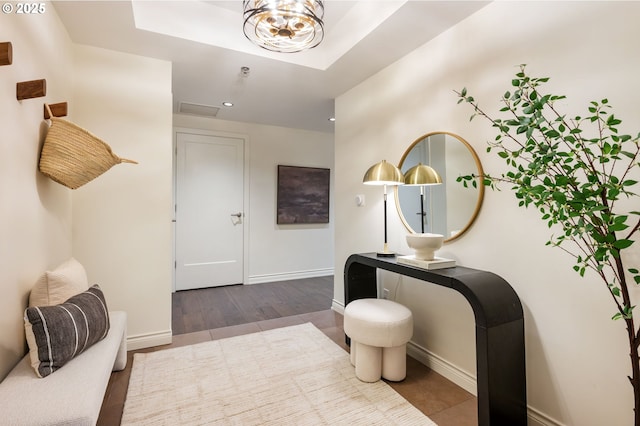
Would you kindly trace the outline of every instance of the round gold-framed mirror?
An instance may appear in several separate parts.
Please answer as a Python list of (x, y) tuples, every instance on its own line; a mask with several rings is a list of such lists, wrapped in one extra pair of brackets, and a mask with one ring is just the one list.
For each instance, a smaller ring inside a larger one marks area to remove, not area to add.
[[(470, 227), (479, 213), (484, 197), (484, 186), (482, 182), (484, 172), (478, 156), (470, 144), (460, 136), (449, 132), (432, 132), (424, 135), (415, 140), (404, 153), (398, 166), (403, 173), (420, 163), (431, 167), (442, 177), (442, 185), (416, 186), (403, 185), (395, 187), (395, 199), (398, 213), (407, 230), (412, 233), (432, 233), (445, 235), (445, 243), (456, 239), (463, 235)], [(460, 176), (475, 175), (475, 185), (468, 181), (466, 186), (455, 180)]]

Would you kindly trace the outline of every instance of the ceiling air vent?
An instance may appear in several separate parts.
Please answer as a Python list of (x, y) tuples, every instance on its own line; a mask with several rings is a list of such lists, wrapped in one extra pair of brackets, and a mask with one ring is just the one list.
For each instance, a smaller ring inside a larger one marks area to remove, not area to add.
[(197, 104), (185, 102), (179, 102), (178, 112), (185, 114), (197, 115), (207, 117), (216, 117), (218, 113), (220, 108), (214, 106)]

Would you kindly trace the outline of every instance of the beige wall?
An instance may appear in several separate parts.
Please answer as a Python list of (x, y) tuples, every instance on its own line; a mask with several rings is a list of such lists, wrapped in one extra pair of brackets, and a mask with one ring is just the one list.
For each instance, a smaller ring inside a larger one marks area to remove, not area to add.
[[(4, 377), (25, 353), (23, 313), (31, 286), (45, 269), (53, 267), (71, 255), (71, 192), (40, 174), (37, 170), (40, 149), (47, 127), (43, 117), (43, 104), (47, 102), (56, 103), (66, 101), (73, 105), (72, 88), (71, 43), (55, 14), (48, 14), (19, 17), (14, 15), (0, 14), (0, 41), (11, 41), (13, 48), (13, 64), (0, 67), (0, 293), (0, 378)], [(47, 79), (47, 97), (16, 101), (16, 82)]]
[(86, 267), (90, 281), (101, 284), (111, 309), (123, 310), (128, 312), (128, 337), (130, 349), (171, 342), (171, 282), (172, 272), (171, 201), (172, 151), (171, 120), (171, 63), (92, 47), (78, 45), (74, 47), (75, 80), (73, 117), (75, 122), (107, 141), (117, 155), (138, 161), (138, 165), (124, 164), (115, 166), (106, 173), (73, 193), (73, 255)]
[[(1, 237), (0, 268), (0, 377), (4, 377), (25, 353), (23, 314), (31, 287), (41, 273), (56, 266), (72, 255), (85, 265), (90, 281), (103, 286), (110, 309), (127, 310), (130, 346), (149, 346), (170, 341), (171, 243), (170, 225), (171, 193), (171, 63), (72, 44), (52, 6), (48, 2), (45, 14), (25, 16), (0, 14), (0, 40), (13, 42), (13, 65), (0, 66), (0, 196), (0, 233)], [(108, 142), (116, 153), (140, 161), (139, 165), (119, 165), (80, 189), (72, 191), (50, 180), (37, 171), (40, 150), (48, 125), (43, 119), (43, 103), (69, 102), (68, 119), (88, 129)], [(42, 98), (17, 101), (15, 95), (16, 82), (43, 78), (47, 80), (47, 95)]]
[[(519, 64), (526, 63), (531, 74), (552, 77), (547, 90), (569, 96), (559, 106), (575, 115), (585, 113), (589, 101), (608, 97), (618, 117), (624, 120), (623, 131), (633, 134), (639, 132), (636, 95), (640, 90), (637, 74), (640, 64), (636, 41), (640, 36), (636, 18), (640, 13), (640, 2), (494, 2), (446, 33), (336, 99), (336, 223), (335, 298), (344, 301), (342, 271), (348, 254), (379, 250), (382, 242), (382, 196), (380, 188), (361, 185), (362, 176), (369, 166), (383, 159), (397, 163), (408, 145), (423, 133), (440, 130), (455, 132), (471, 143), (480, 156), (486, 171), (496, 174), (504, 170), (503, 161), (485, 152), (485, 142), (495, 137), (492, 127), (479, 119), (470, 122), (471, 109), (458, 104), (453, 90), (465, 87), (490, 111), (499, 110), (498, 98), (508, 89)], [(488, 191), (480, 215), (468, 234), (444, 247), (438, 254), (456, 259), (462, 265), (495, 272), (509, 281), (521, 298), (525, 313), (530, 424), (597, 426), (607, 424), (632, 424), (632, 390), (626, 377), (630, 370), (624, 324), (609, 320), (615, 311), (603, 283), (592, 274), (582, 279), (572, 271), (573, 260), (559, 250), (544, 246), (551, 233), (534, 209), (522, 210), (507, 187), (500, 192)], [(473, 314), (462, 296), (445, 289), (384, 273), (383, 281), (392, 293), (398, 284), (397, 300), (411, 308), (416, 320), (413, 341), (415, 352), (465, 386), (475, 377)], [(406, 253), (405, 232), (391, 202), (389, 216), (391, 249)], [(357, 207), (353, 199), (359, 192), (367, 195), (366, 207)]]
[[(174, 127), (187, 128), (241, 135), (247, 139), (246, 155), (248, 201), (245, 211), (247, 227), (246, 231), (247, 259), (245, 282), (249, 284), (314, 276), (332, 275), (333, 271), (334, 224), (333, 173), (334, 148), (333, 147), (333, 134), (281, 127), (237, 122), (184, 115), (174, 115)], [(330, 220), (328, 224), (276, 225), (277, 164), (328, 168), (332, 170), (330, 197)]]

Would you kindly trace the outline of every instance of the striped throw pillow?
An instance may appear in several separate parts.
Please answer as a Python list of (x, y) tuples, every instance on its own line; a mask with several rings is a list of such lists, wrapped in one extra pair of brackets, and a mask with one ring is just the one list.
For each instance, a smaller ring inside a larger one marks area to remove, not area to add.
[(59, 369), (70, 360), (84, 351), (92, 345), (106, 337), (110, 326), (108, 311), (103, 293), (98, 285), (94, 285), (84, 292), (76, 295), (59, 305), (53, 306), (40, 306), (28, 307), (24, 312), (25, 330), (29, 351), (32, 366), (39, 377), (45, 377)]

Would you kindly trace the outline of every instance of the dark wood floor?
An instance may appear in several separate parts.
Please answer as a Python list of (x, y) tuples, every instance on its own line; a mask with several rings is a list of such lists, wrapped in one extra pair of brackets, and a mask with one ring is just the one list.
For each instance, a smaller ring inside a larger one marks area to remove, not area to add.
[[(293, 325), (310, 322), (348, 352), (345, 342), (341, 315), (330, 309), (333, 293), (333, 277), (324, 277), (273, 283), (226, 287), (178, 292), (173, 294), (173, 325), (174, 335), (172, 344), (128, 352), (128, 365), (123, 371), (112, 373), (97, 424), (101, 426), (116, 426), (120, 423), (133, 362), (133, 352), (149, 352)], [(407, 361), (407, 379), (398, 383), (389, 383), (396, 391), (440, 426), (477, 426), (476, 398), (472, 395), (408, 356)]]
[(249, 285), (237, 285), (177, 292), (172, 295), (172, 330), (175, 335), (261, 321), (330, 309), (333, 296), (333, 276), (311, 278)]

